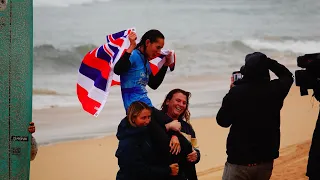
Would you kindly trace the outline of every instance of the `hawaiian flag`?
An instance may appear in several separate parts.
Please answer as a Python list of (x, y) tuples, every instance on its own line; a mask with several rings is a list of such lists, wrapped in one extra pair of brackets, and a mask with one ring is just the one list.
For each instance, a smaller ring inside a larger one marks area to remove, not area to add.
[[(84, 110), (93, 115), (97, 117), (103, 108), (105, 104), (110, 91), (110, 87), (114, 85), (120, 85), (120, 77), (113, 73), (113, 67), (124, 53), (130, 44), (127, 37), (130, 32), (135, 32), (135, 28), (132, 28), (108, 35), (107, 36), (107, 43), (87, 53), (83, 59), (78, 72), (77, 93), (78, 98)], [(170, 51), (163, 49), (160, 56), (150, 61), (151, 70), (154, 75), (158, 72), (166, 60), (165, 57)], [(172, 72), (174, 69), (175, 59), (175, 55), (172, 50), (171, 64), (169, 68)]]
[(171, 71), (173, 71), (175, 66), (175, 63), (176, 59), (175, 54), (173, 50), (166, 50), (162, 49), (161, 52), (161, 54), (157, 57), (151, 60), (150, 63), (150, 67), (153, 75), (156, 75), (159, 71), (165, 62), (166, 61), (165, 57), (171, 52), (172, 53), (170, 58), (171, 62), (168, 69)]

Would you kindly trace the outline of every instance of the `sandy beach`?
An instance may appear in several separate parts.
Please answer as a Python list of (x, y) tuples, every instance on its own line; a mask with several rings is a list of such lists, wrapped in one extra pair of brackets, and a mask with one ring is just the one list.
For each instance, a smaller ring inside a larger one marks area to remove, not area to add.
[[(176, 54), (176, 67), (174, 71), (167, 74), (160, 87), (155, 91), (150, 89), (148, 95), (156, 107), (160, 107), (166, 93), (176, 87), (190, 91), (192, 95), (190, 103), (192, 123), (196, 132), (203, 159), (196, 165), (200, 180), (210, 180), (221, 179), (226, 157), (226, 140), (229, 130), (217, 125), (215, 117), (221, 101), (228, 88), (231, 74), (242, 66), (248, 53), (261, 52), (283, 64), (293, 73), (297, 68), (297, 57), (306, 54), (319, 52), (320, 42), (319, 31), (320, 27), (319, 18), (320, 0), (298, 1), (278, 1), (272, 0), (256, 1), (238, 0), (220, 1), (200, 0), (196, 1), (140, 0), (33, 0), (33, 96), (32, 100), (33, 112), (32, 120), (36, 126), (36, 132), (33, 134), (41, 145), (36, 159), (31, 162), (31, 180), (114, 180), (118, 169), (115, 153), (118, 143), (114, 134), (124, 112), (119, 85), (112, 87), (107, 102), (98, 118), (91, 116), (80, 107), (76, 87), (79, 69), (84, 56), (90, 51), (106, 42), (106, 36), (129, 28), (136, 28), (138, 41), (149, 29), (158, 29), (165, 35), (164, 49), (173, 49)], [(272, 180), (293, 180), (306, 179), (305, 172), (310, 144), (319, 109), (319, 103), (310, 96), (301, 97), (298, 88), (294, 85), (284, 104), (281, 121), (281, 156), (276, 160)]]
[[(118, 141), (114, 135), (100, 138), (61, 143), (40, 147), (36, 159), (31, 162), (31, 180), (111, 180), (115, 178), (118, 169), (117, 160), (114, 156)], [(311, 139), (319, 110), (319, 103), (310, 96), (312, 95), (301, 97), (299, 90), (294, 84), (284, 104), (281, 114), (281, 149), (280, 157), (276, 160), (272, 178), (272, 180), (298, 180), (306, 179), (305, 174), (306, 167)], [(197, 165), (197, 170), (200, 180), (209, 180), (221, 179), (224, 164), (226, 159), (225, 148), (226, 139), (229, 129), (222, 128), (218, 126), (214, 118), (203, 118), (201, 119), (192, 119), (192, 123), (197, 135), (202, 157), (201, 161)], [(56, 119), (55, 114), (65, 115), (71, 118), (78, 118), (80, 108), (71, 108), (64, 110), (57, 107), (45, 110), (38, 110), (34, 111), (34, 117), (38, 118), (50, 115), (46, 118)], [(70, 119), (70, 121), (76, 122), (76, 119)]]

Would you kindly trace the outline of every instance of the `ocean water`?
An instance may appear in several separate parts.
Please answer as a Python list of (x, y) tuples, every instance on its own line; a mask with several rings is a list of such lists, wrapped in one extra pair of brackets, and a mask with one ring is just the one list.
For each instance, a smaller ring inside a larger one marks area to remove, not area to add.
[[(175, 71), (168, 74), (160, 88), (156, 91), (150, 90), (150, 96), (154, 104), (158, 107), (168, 91), (174, 88), (182, 88), (192, 92), (191, 107), (192, 117), (214, 117), (223, 97), (228, 90), (232, 71), (238, 70), (244, 62), (245, 55), (256, 51), (260, 51), (284, 64), (293, 71), (296, 69), (296, 57), (306, 53), (320, 52), (320, 15), (318, 11), (320, 7), (320, 1), (314, 0), (297, 1), (271, 0), (257, 1), (251, 0), (122, 0), (34, 0), (34, 88), (33, 109), (39, 109), (55, 107), (80, 106), (76, 94), (77, 72), (83, 57), (88, 51), (105, 43), (105, 35), (135, 26), (139, 39), (146, 30), (157, 28), (166, 36), (165, 47), (177, 51), (177, 63)], [(109, 97), (107, 104), (116, 107), (113, 111), (112, 116), (113, 122), (103, 124), (108, 127), (108, 132), (115, 131), (117, 123), (124, 115), (119, 88), (114, 87)], [(41, 129), (42, 124), (39, 120), (38, 135), (45, 136), (45, 131)], [(95, 132), (95, 127), (91, 127), (90, 132)], [(54, 129), (55, 124), (51, 122)], [(105, 107), (104, 111), (109, 111)], [(59, 141), (65, 139), (61, 137)]]

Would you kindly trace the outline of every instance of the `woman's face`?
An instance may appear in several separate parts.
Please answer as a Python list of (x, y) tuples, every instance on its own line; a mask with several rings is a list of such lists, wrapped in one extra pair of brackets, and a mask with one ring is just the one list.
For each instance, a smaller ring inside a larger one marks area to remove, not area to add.
[(167, 114), (172, 118), (177, 119), (186, 109), (187, 103), (187, 99), (186, 95), (185, 95), (180, 92), (178, 92), (173, 95), (172, 99), (166, 101), (166, 106), (167, 104), (168, 108)]
[(147, 56), (148, 60), (151, 60), (155, 58), (160, 54), (161, 50), (164, 46), (164, 39), (162, 38), (157, 38), (157, 41), (156, 41), (152, 43), (148, 39), (146, 42), (146, 48), (145, 52)]
[(146, 126), (150, 123), (151, 115), (151, 111), (147, 109), (143, 109), (139, 115), (135, 118), (133, 123), (138, 127), (141, 127)]

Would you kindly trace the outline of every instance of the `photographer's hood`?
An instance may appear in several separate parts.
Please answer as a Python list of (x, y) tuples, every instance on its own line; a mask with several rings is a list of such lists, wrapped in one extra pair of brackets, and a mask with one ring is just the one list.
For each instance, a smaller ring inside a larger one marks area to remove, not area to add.
[(245, 65), (241, 68), (240, 72), (245, 76), (243, 78), (247, 80), (262, 80), (270, 81), (270, 76), (268, 66), (268, 58), (265, 54), (258, 52), (254, 52), (254, 53), (246, 55), (245, 60)]

